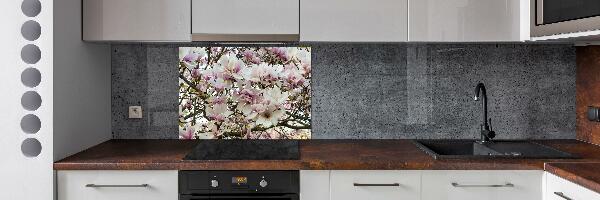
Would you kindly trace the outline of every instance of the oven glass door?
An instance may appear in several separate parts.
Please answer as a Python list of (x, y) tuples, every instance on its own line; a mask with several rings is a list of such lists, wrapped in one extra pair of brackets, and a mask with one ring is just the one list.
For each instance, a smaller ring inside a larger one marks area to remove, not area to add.
[(180, 196), (180, 200), (230, 200), (299, 200), (298, 195), (291, 194), (287, 194), (285, 195), (272, 195), (266, 196), (244, 195), (231, 195), (209, 196), (204, 196), (186, 195), (182, 195)]
[(600, 16), (600, 0), (536, 0), (536, 25), (542, 25), (555, 23), (568, 21), (591, 17)]

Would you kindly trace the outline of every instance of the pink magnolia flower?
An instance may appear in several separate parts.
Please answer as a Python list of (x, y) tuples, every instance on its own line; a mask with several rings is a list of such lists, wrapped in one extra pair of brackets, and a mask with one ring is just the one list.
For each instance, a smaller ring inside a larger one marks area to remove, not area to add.
[(201, 82), (197, 84), (196, 87), (197, 90), (200, 91), (204, 92), (207, 91), (208, 88), (207, 87), (205, 82)]
[(251, 71), (248, 75), (250, 76), (246, 78), (246, 79), (253, 83), (261, 83), (267, 85), (271, 85), (274, 83), (278, 82), (283, 70), (283, 66), (281, 65), (276, 65), (272, 66), (265, 63), (261, 63), (261, 64), (253, 66)]
[(201, 73), (199, 69), (196, 68), (192, 70), (191, 73), (191, 77), (195, 79), (198, 79), (200, 77)]
[(179, 135), (180, 139), (193, 139), (194, 135), (194, 128), (186, 125), (184, 130), (181, 130), (180, 128)]
[(303, 62), (302, 67), (304, 71), (304, 76), (308, 76), (311, 72), (311, 65), (306, 63), (304, 63)]
[(284, 61), (290, 60), (289, 59), (286, 48), (280, 47), (274, 47), (270, 49), (273, 54), (278, 58)]
[(211, 96), (210, 98), (209, 96), (208, 102), (212, 104), (223, 104), (227, 103), (227, 97), (221, 96)]
[(251, 115), (252, 111), (254, 111), (252, 107), (253, 104), (258, 104), (256, 103), (261, 102), (260, 97), (260, 92), (254, 89), (247, 87), (236, 93), (234, 93), (233, 98), (237, 103), (237, 107), (236, 109), (240, 111), (245, 115), (243, 116), (247, 116)]
[(228, 88), (228, 84), (229, 85), (225, 80), (221, 78), (218, 78), (214, 80), (211, 80), (211, 83), (215, 89), (215, 90), (220, 91), (225, 90), (223, 89)]
[(267, 127), (276, 126), (281, 118), (285, 115), (285, 111), (281, 109), (282, 105), (288, 98), (288, 92), (282, 92), (278, 86), (273, 88), (265, 89), (262, 94), (262, 101), (251, 105), (247, 104), (242, 104), (240, 109), (247, 117), (247, 119), (255, 121), (257, 125), (262, 125), (260, 126)]
[(187, 68), (191, 70), (192, 69), (198, 65), (198, 64), (205, 63), (206, 57), (207, 56), (205, 48), (180, 48), (179, 55), (180, 61), (184, 63)]
[(206, 64), (208, 60), (207, 57), (199, 57), (197, 60), (198, 64), (201, 65)]
[(213, 122), (209, 122), (207, 126), (207, 129), (208, 127), (210, 133), (212, 133), (211, 137), (217, 137), (221, 135), (222, 135), (222, 133), (219, 129), (217, 125)]
[(184, 108), (189, 109), (191, 109), (192, 105), (192, 101), (190, 100), (186, 100), (185, 99)]
[(247, 68), (245, 64), (245, 63), (240, 60), (239, 60), (233, 56), (230, 57), (227, 57), (220, 60), (219, 64), (220, 65), (215, 67), (215, 70), (221, 72), (225, 80), (230, 80), (232, 81), (241, 80), (244, 78), (244, 74), (250, 72), (245, 68)]
[(285, 81), (286, 82), (288, 86), (296, 87), (304, 85), (305, 79), (302, 71), (298, 70), (298, 68), (294, 66), (295, 67), (289, 68), (291, 69), (286, 70)]
[(199, 56), (198, 54), (194, 52), (190, 52), (190, 53), (186, 55), (183, 59), (184, 62), (188, 62), (189, 63), (194, 62), (198, 60)]
[(225, 104), (215, 104), (211, 106), (213, 107), (207, 107), (206, 110), (206, 115), (212, 120), (223, 122), (228, 117), (232, 114), (233, 114), (233, 112), (229, 110), (228, 106)]
[(261, 63), (260, 58), (256, 55), (254, 51), (248, 50), (247, 50), (243, 52), (243, 56), (246, 61), (255, 64), (259, 64)]

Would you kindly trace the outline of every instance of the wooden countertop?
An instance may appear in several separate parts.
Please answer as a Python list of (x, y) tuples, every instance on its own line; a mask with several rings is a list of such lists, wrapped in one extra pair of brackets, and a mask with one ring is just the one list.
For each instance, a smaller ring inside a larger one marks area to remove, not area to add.
[(300, 160), (240, 160), (236, 161), (225, 160), (185, 161), (181, 159), (196, 146), (197, 141), (185, 140), (110, 140), (103, 143), (54, 163), (54, 170), (539, 170), (543, 169), (594, 191), (600, 192), (600, 174), (596, 172), (600, 165), (600, 146), (595, 145), (575, 140), (542, 140), (537, 142), (574, 154), (582, 159), (492, 159), (464, 159), (436, 160), (419, 149), (409, 140), (308, 140), (300, 142)]
[(551, 173), (596, 192), (600, 193), (600, 173), (598, 173), (598, 169), (600, 169), (600, 162), (588, 163), (547, 163), (545, 166), (545, 170)]
[(185, 161), (181, 159), (195, 146), (196, 141), (184, 140), (111, 140), (54, 163), (54, 170), (398, 170), (403, 169), (426, 170), (544, 170), (544, 163), (553, 162), (600, 162), (600, 147), (576, 140), (543, 140), (538, 142), (573, 154), (583, 159), (554, 159), (550, 160), (528, 159), (466, 159), (436, 160), (419, 149), (409, 140), (308, 140), (300, 142), (300, 160), (239, 160), (235, 161), (226, 160)]

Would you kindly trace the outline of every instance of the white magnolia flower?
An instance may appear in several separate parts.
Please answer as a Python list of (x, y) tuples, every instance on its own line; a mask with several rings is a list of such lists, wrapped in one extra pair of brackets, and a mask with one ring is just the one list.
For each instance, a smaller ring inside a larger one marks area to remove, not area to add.
[(179, 138), (182, 139), (193, 139), (194, 135), (194, 128), (187, 125), (184, 127), (180, 127), (179, 130)]
[(216, 78), (208, 81), (208, 82), (215, 90), (220, 91), (225, 90), (223, 89), (228, 89), (232, 87), (232, 82), (227, 80), (227, 81), (220, 77), (218, 77)]
[(179, 52), (179, 56), (180, 60), (184, 62), (187, 68), (191, 70), (197, 65), (199, 60), (201, 60), (205, 57), (207, 56), (205, 49), (206, 48), (181, 48)]
[(284, 116), (285, 112), (277, 107), (275, 106), (270, 106), (264, 111), (258, 114), (256, 118), (256, 123), (257, 125), (261, 125), (264, 127), (269, 127), (277, 125), (279, 120), (280, 119)]
[(207, 107), (206, 110), (206, 116), (210, 118), (217, 121), (223, 121), (229, 116), (232, 114), (233, 114), (233, 112), (229, 110), (228, 106), (225, 104), (215, 104), (211, 107)]
[(298, 48), (286, 48), (287, 50), (287, 59), (291, 59), (297, 56), (298, 50)]
[(222, 63), (224, 73), (237, 80), (242, 80), (245, 76), (245, 74), (247, 74), (251, 73), (251, 71), (247, 69), (247, 68), (246, 64), (242, 61), (234, 57), (228, 57), (226, 62)]
[(276, 86), (275, 87), (266, 89), (263, 92), (263, 97), (266, 104), (270, 106), (274, 106), (278, 107), (285, 103), (289, 97), (289, 93), (287, 92), (282, 92), (280, 88)]
[(251, 67), (251, 71), (248, 75), (247, 73), (247, 77), (244, 77), (245, 79), (255, 83), (261, 82), (263, 76), (264, 77), (267, 73), (267, 69), (268, 65), (265, 63), (263, 63), (258, 65), (254, 65)]
[(302, 49), (304, 50), (298, 50), (295, 56), (299, 59), (298, 60), (304, 64), (311, 64), (311, 55), (309, 51)]

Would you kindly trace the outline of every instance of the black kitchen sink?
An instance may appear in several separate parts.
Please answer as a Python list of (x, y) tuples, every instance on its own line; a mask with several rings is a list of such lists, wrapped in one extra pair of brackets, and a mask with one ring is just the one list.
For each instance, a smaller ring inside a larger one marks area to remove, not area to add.
[(577, 157), (569, 153), (565, 152), (537, 143), (529, 141), (509, 140), (497, 140), (484, 143), (480, 143), (474, 140), (414, 140), (413, 142), (421, 149), (436, 159), (477, 159), (506, 158), (519, 158), (542, 159), (573, 159)]

